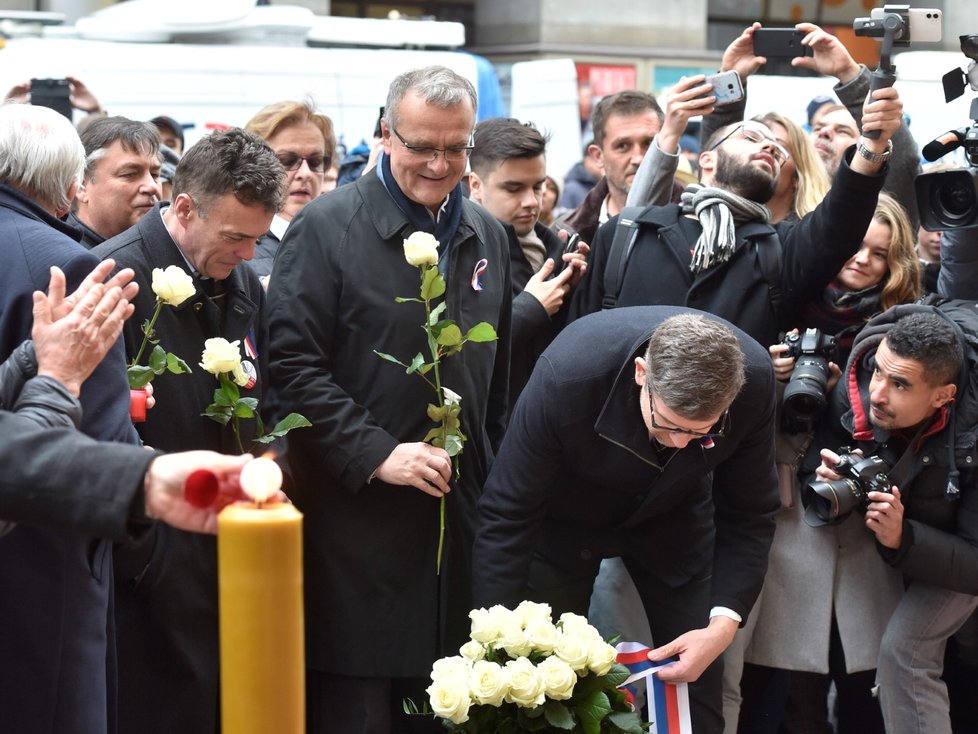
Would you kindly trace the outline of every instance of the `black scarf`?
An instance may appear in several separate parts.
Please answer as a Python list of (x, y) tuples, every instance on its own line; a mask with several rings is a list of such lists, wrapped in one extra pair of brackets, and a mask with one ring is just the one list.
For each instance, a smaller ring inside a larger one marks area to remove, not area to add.
[(860, 291), (852, 291), (834, 279), (824, 290), (820, 297), (808, 303), (802, 310), (801, 321), (806, 327), (817, 328), (826, 333), (835, 335), (838, 341), (839, 356), (843, 365), (849, 353), (855, 336), (868, 319), (882, 310), (880, 299), (883, 286), (882, 282)]
[(432, 234), (439, 241), (439, 269), (444, 277), (448, 278), (449, 251), (451, 243), (459, 226), (463, 208), (461, 183), (457, 184), (440, 207), (437, 219), (433, 218), (427, 207), (408, 198), (399, 187), (393, 175), (388, 154), (382, 152), (380, 166), (380, 177), (390, 196), (415, 229)]

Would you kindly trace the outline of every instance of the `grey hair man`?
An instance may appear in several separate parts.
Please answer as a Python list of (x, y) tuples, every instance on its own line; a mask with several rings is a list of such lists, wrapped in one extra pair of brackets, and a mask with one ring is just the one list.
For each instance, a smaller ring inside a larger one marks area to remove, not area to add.
[[(154, 381), (156, 405), (137, 429), (146, 444), (165, 451), (200, 449), (242, 453), (232, 430), (201, 415), (219, 384), (213, 375), (197, 367), (206, 340), (218, 337), (243, 345), (242, 365), (252, 380), (241, 395), (260, 400), (266, 387), (268, 335), (263, 311), (264, 291), (253, 271), (240, 263), (253, 257), (257, 243), (283, 202), (284, 170), (271, 148), (258, 136), (234, 127), (202, 138), (183, 155), (175, 171), (172, 203), (161, 202), (133, 226), (94, 249), (95, 254), (133, 269), (142, 288), (134, 301), (136, 312), (123, 331), (128, 358), (136, 356), (143, 339), (141, 324), (154, 313), (153, 269), (176, 266), (190, 273), (196, 293), (177, 307), (163, 309), (154, 327), (165, 348), (193, 366), (192, 374), (160, 374)], [(211, 733), (218, 729), (218, 644), (216, 584), (216, 548), (213, 540), (156, 523), (141, 540), (116, 549), (119, 668), (129, 672), (120, 682), (119, 727), (121, 731)], [(255, 421), (245, 420), (241, 425), (243, 447), (250, 448)]]
[[(106, 628), (111, 628), (110, 593), (111, 585), (110, 542), (30, 524), (20, 524), (0, 541), (0, 582), (5, 598), (17, 602), (0, 604), (0, 659), (45, 661), (33, 670), (20, 668), (12, 681), (12, 666), (3, 666), (4, 677), (0, 689), (0, 708), (5, 723), (13, 730), (78, 731), (105, 732), (113, 729), (110, 712), (114, 709), (107, 665)], [(20, 104), (0, 105), (0, 262), (0, 361), (5, 360), (32, 332), (33, 292), (47, 289), (51, 267), (57, 266), (65, 275), (69, 291), (76, 290), (99, 260), (77, 243), (78, 231), (62, 222), (81, 180), (85, 160), (84, 149), (69, 120), (49, 108)], [(100, 440), (139, 443), (129, 419), (124, 357), (121, 341), (116, 343), (81, 386), (82, 432)], [(64, 635), (64, 619), (79, 622), (72, 635)], [(30, 679), (30, 693), (17, 694), (23, 679)], [(51, 675), (50, 661), (58, 661), (59, 675)]]
[(775, 404), (773, 372), (765, 349), (739, 329), (715, 317), (688, 309), (655, 306), (608, 310), (569, 324), (544, 352), (518, 402), (479, 503), (479, 521), (473, 555), (473, 584), (476, 606), (513, 605), (525, 598), (548, 603), (556, 610), (585, 614), (602, 558), (620, 557), (634, 580), (657, 647), (648, 656), (655, 661), (677, 655), (678, 662), (657, 674), (662, 680), (690, 683), (693, 730), (712, 734), (723, 731), (720, 666), (716, 661), (753, 605), (763, 581), (778, 502), (773, 450)]
[(129, 228), (154, 207), (161, 197), (160, 172), (161, 166), (159, 133), (152, 124), (116, 116), (100, 118), (87, 125), (80, 136), (87, 155), (84, 176), (68, 221), (82, 230), (82, 244), (91, 248)]
[[(399, 700), (405, 695), (421, 700), (433, 659), (455, 652), (468, 635), (469, 557), (475, 501), (481, 491), (492, 450), (501, 438), (507, 407), (511, 301), (509, 241), (496, 218), (463, 196), (460, 183), (471, 149), (477, 102), (472, 82), (441, 66), (402, 73), (391, 85), (382, 122), (383, 152), (377, 167), (359, 179), (309, 203), (293, 219), (280, 246), (268, 291), (275, 399), (282, 412), (299, 409), (314, 425), (290, 435), (290, 463), (298, 489), (292, 498), (304, 514), (307, 630), (308, 731), (383, 732), (407, 730)], [(448, 295), (444, 315), (464, 330), (483, 320), (493, 325), (500, 339), (492, 344), (468, 344), (464, 353), (443, 360), (441, 382), (461, 397), (461, 422), (468, 439), (455, 476), (448, 453), (422, 441), (432, 424), (425, 413), (434, 396), (425, 382), (373, 356), (375, 348), (398, 356), (427, 351), (418, 304), (395, 303), (394, 297), (418, 295), (418, 269), (404, 260), (403, 241), (415, 232), (428, 232), (436, 238)], [(446, 505), (448, 531), (440, 575), (436, 575), (440, 499), (448, 493)]]

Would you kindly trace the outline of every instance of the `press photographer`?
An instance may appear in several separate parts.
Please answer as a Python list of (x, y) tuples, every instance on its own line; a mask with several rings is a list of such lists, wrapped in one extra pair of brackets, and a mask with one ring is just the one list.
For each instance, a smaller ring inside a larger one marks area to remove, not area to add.
[[(838, 610), (840, 632), (855, 625), (868, 639), (881, 629), (880, 650), (875, 680), (887, 734), (951, 734), (947, 690), (941, 678), (946, 642), (978, 606), (978, 494), (975, 471), (978, 399), (969, 377), (977, 367), (974, 304), (952, 302), (939, 307), (913, 304), (895, 307), (872, 319), (856, 338), (846, 370), (829, 397), (829, 408), (802, 463), (802, 472), (815, 472), (814, 492), (826, 517), (849, 529), (846, 551), (848, 572), (869, 585), (887, 573), (884, 569), (870, 576), (868, 553), (877, 553), (887, 566), (903, 574), (891, 616), (880, 628), (865, 617), (855, 618), (850, 609)], [(824, 447), (853, 446), (853, 452), (843, 457)], [(839, 504), (832, 508), (829, 487), (839, 490)], [(844, 517), (844, 509), (864, 509)]]

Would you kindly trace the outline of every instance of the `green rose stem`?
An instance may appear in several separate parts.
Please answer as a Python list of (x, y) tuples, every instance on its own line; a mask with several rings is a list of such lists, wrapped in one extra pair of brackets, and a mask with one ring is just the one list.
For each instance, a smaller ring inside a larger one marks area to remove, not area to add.
[(157, 320), (161, 313), (164, 301), (157, 295), (154, 312), (144, 328), (144, 336), (139, 349), (135, 357), (132, 362), (131, 366), (137, 366), (148, 344), (150, 336), (153, 332)]

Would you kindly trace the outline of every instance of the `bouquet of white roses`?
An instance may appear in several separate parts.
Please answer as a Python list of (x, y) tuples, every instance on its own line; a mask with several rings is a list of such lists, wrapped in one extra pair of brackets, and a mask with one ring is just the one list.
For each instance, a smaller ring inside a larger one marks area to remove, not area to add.
[(616, 651), (583, 616), (565, 612), (554, 624), (549, 605), (523, 601), (514, 611), (501, 606), (471, 611), (471, 640), (462, 646), (459, 655), (437, 660), (431, 673), (432, 683), (428, 688), (431, 710), (451, 731), (486, 734), (538, 731), (562, 731), (586, 734), (641, 734), (647, 730), (618, 687), (629, 677), (629, 670), (616, 662)]

